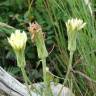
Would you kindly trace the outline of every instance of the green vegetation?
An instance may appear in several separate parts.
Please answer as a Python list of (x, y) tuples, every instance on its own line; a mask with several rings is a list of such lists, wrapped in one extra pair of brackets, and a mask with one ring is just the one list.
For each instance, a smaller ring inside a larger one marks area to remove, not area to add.
[[(24, 30), (27, 34), (28, 39), (27, 42), (25, 51), (26, 67), (26, 71), (29, 78), (32, 83), (37, 82), (42, 82), (43, 80), (43, 74), (41, 60), (43, 58), (38, 58), (36, 46), (38, 46), (33, 42), (31, 41), (30, 32), (29, 34), (28, 28), (30, 23), (35, 21), (39, 23), (42, 28), (44, 35), (45, 39), (45, 43), (49, 54), (46, 60), (47, 66), (51, 72), (47, 73), (46, 72), (48, 81), (53, 81), (57, 83), (58, 82), (62, 84), (64, 83), (67, 87), (71, 87), (71, 88), (73, 92), (76, 96), (95, 96), (96, 94), (96, 2), (95, 0), (91, 0), (89, 1), (91, 2), (86, 4), (85, 0), (0, 0), (0, 66), (2, 66), (6, 71), (11, 73), (18, 80), (23, 83), (24, 82), (21, 71), (20, 70), (17, 66), (15, 54), (14, 54), (13, 50), (9, 44), (7, 38), (12, 34), (10, 33), (15, 32), (16, 29)], [(70, 53), (68, 49), (68, 41), (67, 30), (65, 22), (69, 19), (71, 19), (72, 18), (77, 18), (82, 20), (86, 22), (86, 26), (81, 30), (78, 31), (76, 46), (77, 48), (73, 56), (72, 67), (70, 71), (71, 77), (69, 76), (67, 79), (66, 85), (64, 82), (66, 75), (68, 67), (70, 57)]]

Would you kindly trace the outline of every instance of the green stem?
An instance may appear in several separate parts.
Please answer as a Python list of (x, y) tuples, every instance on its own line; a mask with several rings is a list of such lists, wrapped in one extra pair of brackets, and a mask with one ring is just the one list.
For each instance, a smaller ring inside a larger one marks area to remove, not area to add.
[(18, 67), (20, 68), (25, 82), (29, 95), (32, 96), (31, 93), (30, 89), (28, 85), (28, 81), (29, 83), (28, 79), (25, 69), (24, 69), (26, 64), (24, 52), (23, 48), (22, 50), (18, 51), (19, 52), (15, 51), (17, 60)]
[(33, 84), (32, 86), (32, 83), (28, 77), (26, 77), (27, 80), (30, 85), (32, 90), (34, 89), (36, 92), (37, 93), (41, 94), (40, 93), (40, 91), (36, 88), (35, 88)]
[[(72, 62), (74, 51), (70, 51), (70, 56), (68, 68), (65, 78), (65, 79), (63, 84), (64, 86), (65, 85), (68, 79), (68, 77), (72, 68)], [(63, 85), (62, 87), (59, 92), (58, 95), (59, 96), (60, 96), (61, 92), (63, 88)]]
[(47, 82), (46, 69), (46, 58), (42, 59), (43, 72), (43, 77), (45, 89), (44, 87), (44, 96), (47, 96)]
[(46, 74), (46, 59), (42, 59), (43, 72), (43, 78), (45, 86), (47, 85), (47, 81)]
[(70, 52), (70, 56), (68, 68), (67, 72), (65, 77), (64, 84), (65, 85), (68, 79), (69, 74), (72, 68), (72, 64), (73, 54), (75, 52), (71, 51)]
[(52, 90), (51, 89), (50, 83), (47, 78), (47, 76), (46, 72), (47, 74), (46, 69), (46, 58), (45, 58), (43, 59), (42, 60), (43, 72), (43, 76), (45, 88), (44, 91), (44, 96), (53, 96)]
[(24, 80), (28, 91), (29, 95), (32, 96), (31, 93), (27, 80), (28, 80), (27, 77), (24, 67), (21, 68), (21, 69)]

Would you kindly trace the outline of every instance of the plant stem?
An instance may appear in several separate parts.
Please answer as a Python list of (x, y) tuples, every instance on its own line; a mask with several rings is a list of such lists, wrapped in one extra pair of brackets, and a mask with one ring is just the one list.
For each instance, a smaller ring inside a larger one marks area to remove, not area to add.
[(70, 52), (70, 56), (68, 68), (67, 72), (65, 77), (64, 84), (65, 85), (68, 79), (69, 74), (72, 68), (72, 64), (73, 54), (75, 52), (71, 51)]
[(29, 88), (27, 80), (28, 80), (27, 77), (24, 67), (21, 68), (21, 69), (24, 80), (28, 91), (29, 95), (32, 96), (31, 93), (30, 88)]
[[(74, 51), (70, 51), (70, 56), (68, 68), (65, 78), (64, 83), (62, 84), (65, 85), (68, 79), (68, 77), (70, 73), (70, 72), (72, 69), (72, 62)], [(61, 92), (63, 88), (63, 85), (62, 87), (59, 92), (58, 95), (59, 96), (60, 96)]]
[(46, 74), (46, 59), (42, 59), (43, 72), (43, 76), (44, 84), (47, 85), (47, 81)]
[(45, 87), (44, 92), (45, 96), (47, 96), (47, 89), (46, 91), (47, 87), (47, 82), (46, 69), (46, 58), (45, 58), (43, 59), (42, 60), (43, 71), (43, 75), (44, 85)]
[(26, 78), (31, 87), (29, 87), (37, 92), (35, 93), (39, 93), (40, 95), (40, 91), (36, 88), (35, 88), (34, 84), (33, 86), (32, 83), (28, 77), (26, 75)]

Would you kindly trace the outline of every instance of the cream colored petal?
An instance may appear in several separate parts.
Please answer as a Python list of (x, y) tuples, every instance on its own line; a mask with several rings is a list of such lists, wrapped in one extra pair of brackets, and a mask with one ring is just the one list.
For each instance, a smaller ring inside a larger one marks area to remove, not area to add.
[(26, 33), (23, 31), (23, 33), (20, 32), (20, 30), (16, 30), (14, 34), (13, 32), (10, 37), (9, 39), (8, 37), (8, 41), (11, 46), (15, 49), (21, 49), (26, 45), (27, 37)]

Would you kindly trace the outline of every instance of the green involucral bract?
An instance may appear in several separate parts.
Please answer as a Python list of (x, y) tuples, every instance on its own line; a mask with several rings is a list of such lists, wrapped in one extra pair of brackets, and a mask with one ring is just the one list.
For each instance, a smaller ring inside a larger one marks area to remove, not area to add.
[(38, 53), (38, 57), (42, 59), (47, 57), (48, 55), (48, 54), (44, 41), (44, 37), (42, 33), (42, 31), (38, 32), (37, 32), (35, 37), (35, 41), (37, 48)]
[[(72, 34), (68, 34), (68, 50), (73, 51), (77, 50), (76, 49), (76, 42), (77, 32), (72, 32)], [(68, 33), (69, 33), (69, 32), (68, 31)], [(70, 31), (70, 33), (71, 33), (71, 32)]]
[(19, 68), (25, 67), (26, 65), (25, 57), (24, 50), (20, 51), (22, 50), (18, 51), (15, 52), (17, 60), (17, 64)]

